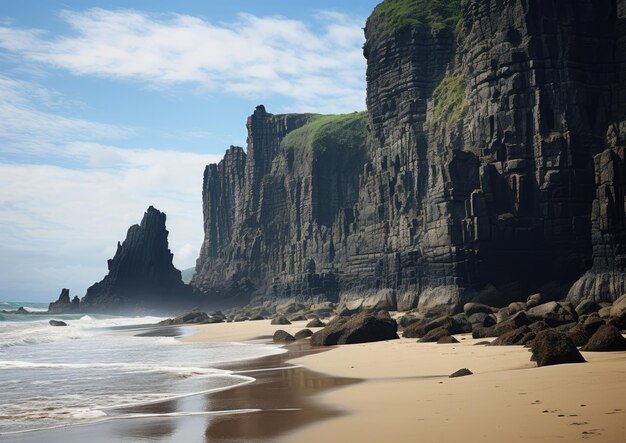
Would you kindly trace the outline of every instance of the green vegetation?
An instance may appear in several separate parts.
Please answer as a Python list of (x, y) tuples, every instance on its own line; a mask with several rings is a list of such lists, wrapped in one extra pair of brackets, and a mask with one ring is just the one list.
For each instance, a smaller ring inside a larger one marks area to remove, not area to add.
[(458, 121), (466, 113), (468, 106), (468, 101), (465, 92), (466, 85), (463, 76), (458, 75), (446, 75), (433, 93), (434, 107), (434, 117), (437, 119), (444, 119), (449, 124)]
[(282, 141), (282, 147), (285, 149), (305, 149), (310, 150), (315, 153), (320, 153), (329, 147), (356, 148), (361, 148), (365, 146), (367, 133), (366, 129), (367, 121), (367, 111), (349, 114), (333, 115), (313, 115), (309, 123), (289, 133)]
[(462, 20), (461, 5), (466, 0), (385, 0), (376, 7), (367, 22), (375, 24), (375, 28), (373, 38), (385, 38), (396, 34), (409, 27), (425, 26), (434, 30), (438, 30), (449, 27), (456, 31), (461, 28), (459, 24)]
[(512, 213), (508, 212), (507, 213), (503, 213), (498, 215), (497, 218), (498, 222), (506, 222), (510, 220), (513, 221), (515, 221), (515, 217)]

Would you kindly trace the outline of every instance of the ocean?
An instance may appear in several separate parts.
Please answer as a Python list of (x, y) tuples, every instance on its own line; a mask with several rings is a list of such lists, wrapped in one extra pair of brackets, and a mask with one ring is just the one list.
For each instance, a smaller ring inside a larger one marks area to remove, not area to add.
[[(261, 344), (221, 343), (184, 343), (174, 337), (132, 335), (133, 325), (155, 323), (163, 319), (156, 317), (120, 317), (78, 314), (50, 315), (6, 314), (0, 313), (0, 436), (29, 431), (131, 417), (124, 415), (123, 408), (153, 403), (236, 387), (255, 381), (252, 377), (216, 368), (227, 363), (252, 359), (284, 352), (279, 346)], [(46, 311), (45, 304), (0, 302), (0, 310), (14, 310), (21, 305), (31, 312)], [(52, 327), (47, 322), (52, 318), (68, 322), (68, 327)], [(193, 327), (180, 327), (179, 334), (193, 334)]]

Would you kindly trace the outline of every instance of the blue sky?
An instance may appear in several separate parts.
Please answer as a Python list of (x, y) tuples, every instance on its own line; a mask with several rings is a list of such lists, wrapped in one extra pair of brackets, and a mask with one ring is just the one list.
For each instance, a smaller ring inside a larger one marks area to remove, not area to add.
[(201, 187), (203, 166), (219, 160), (229, 144), (245, 146), (245, 119), (261, 102), (272, 113), (295, 112), (342, 113), (365, 109), (365, 61), (362, 56), (362, 25), (378, 1), (359, 0), (336, 2), (251, 1), (114, 1), (22, 1), (0, 3), (0, 300), (47, 301), (57, 296), (63, 286), (80, 296), (106, 273), (106, 263), (131, 224), (139, 222), (145, 209), (152, 204), (167, 213), (170, 244), (176, 266), (183, 269), (194, 264), (202, 239)]

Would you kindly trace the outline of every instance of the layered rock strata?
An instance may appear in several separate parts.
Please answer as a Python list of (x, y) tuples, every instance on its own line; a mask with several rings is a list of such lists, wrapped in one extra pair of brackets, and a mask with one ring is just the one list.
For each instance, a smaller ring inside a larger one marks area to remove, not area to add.
[[(248, 120), (248, 151), (231, 146), (221, 163), (206, 167), (203, 190), (205, 237), (192, 285), (215, 300), (245, 301), (284, 298), (332, 299), (371, 296), (399, 309), (446, 307), (453, 312), (472, 299), (502, 306), (540, 290), (546, 299), (564, 297), (572, 284), (588, 270), (615, 269), (611, 285), (621, 290), (624, 281), (621, 253), (623, 218), (622, 147), (625, 133), (624, 0), (474, 0), (450, 2), (387, 0), (378, 6), (366, 24), (364, 54), (367, 60), (367, 114), (320, 116), (309, 114), (272, 115), (260, 106)], [(603, 290), (596, 300), (613, 300), (617, 291)], [(610, 147), (612, 153), (598, 157), (594, 174), (594, 157)], [(583, 285), (576, 298), (587, 297), (588, 286)]]

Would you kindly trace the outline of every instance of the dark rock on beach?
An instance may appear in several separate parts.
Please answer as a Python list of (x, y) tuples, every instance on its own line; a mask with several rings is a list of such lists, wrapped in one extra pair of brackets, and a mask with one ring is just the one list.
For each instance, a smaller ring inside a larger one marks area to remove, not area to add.
[(466, 376), (473, 375), (473, 372), (466, 368), (463, 368), (456, 371), (449, 376), (449, 378), (453, 378), (462, 377)]
[(459, 343), (459, 342), (454, 336), (448, 335), (443, 337), (442, 337), (437, 340), (437, 344), (452, 344)]
[(397, 323), (387, 315), (375, 314), (365, 312), (346, 318), (339, 318), (331, 322), (321, 330), (314, 333), (311, 338), (311, 344), (315, 346), (324, 346), (342, 344), (349, 344), (371, 342), (395, 339), (399, 338), (397, 334)]
[(317, 328), (326, 326), (326, 323), (316, 318), (308, 322), (306, 325), (307, 328)]
[(615, 326), (610, 324), (607, 324), (600, 327), (593, 335), (582, 349), (583, 351), (594, 352), (626, 351), (626, 340)]
[(299, 340), (307, 338), (312, 336), (313, 334), (313, 332), (309, 329), (305, 329), (298, 331), (294, 336), (296, 340)]
[(176, 317), (164, 320), (158, 323), (158, 325), (167, 326), (171, 325), (194, 324), (209, 323), (209, 318), (207, 314), (198, 310), (194, 310), (180, 315)]
[(287, 325), (291, 324), (291, 320), (290, 322), (286, 317), (282, 316), (278, 316), (273, 318), (270, 323), (272, 325)]
[(276, 343), (283, 343), (296, 341), (296, 338), (287, 332), (283, 330), (276, 330), (273, 336), (273, 341)]
[(68, 324), (67, 323), (63, 321), (55, 320), (52, 319), (48, 321), (51, 326), (57, 326), (55, 327), (62, 326), (68, 326)]
[(549, 329), (548, 330), (540, 331), (536, 336), (531, 347), (532, 354), (531, 361), (535, 361), (539, 367), (543, 366), (570, 363), (579, 363), (586, 362), (578, 350), (572, 340), (562, 333)]

